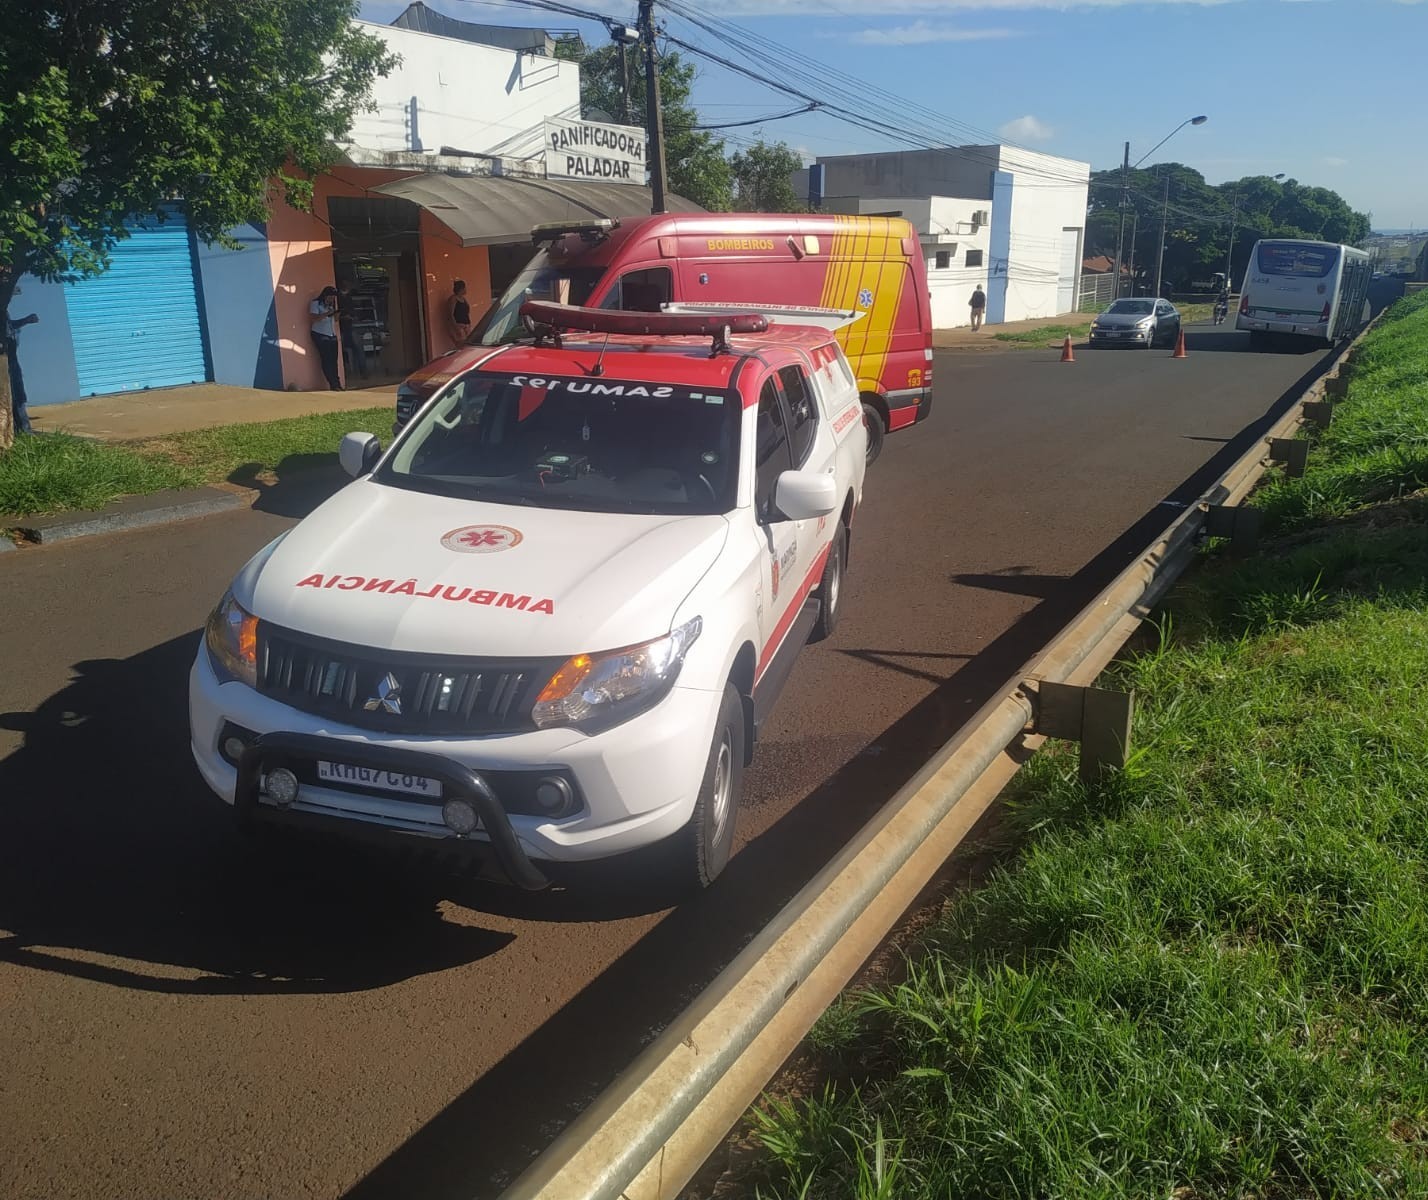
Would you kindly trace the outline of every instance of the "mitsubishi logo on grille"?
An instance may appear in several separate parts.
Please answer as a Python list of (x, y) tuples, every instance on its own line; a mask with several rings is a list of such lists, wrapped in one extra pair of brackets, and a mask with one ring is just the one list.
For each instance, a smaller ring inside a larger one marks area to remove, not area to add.
[(389, 671), (377, 685), (376, 694), (365, 702), (364, 709), (373, 712), (380, 711), (401, 716), (401, 684)]

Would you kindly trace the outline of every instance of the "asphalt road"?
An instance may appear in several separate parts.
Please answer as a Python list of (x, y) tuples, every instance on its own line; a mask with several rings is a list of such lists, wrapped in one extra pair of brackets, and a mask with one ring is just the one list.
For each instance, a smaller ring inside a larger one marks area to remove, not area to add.
[(1052, 630), (1121, 568), (1171, 515), (1161, 502), (1192, 496), (1232, 460), (1318, 368), (1321, 354), (1250, 354), (1241, 335), (1195, 328), (1187, 361), (1159, 352), (1081, 350), (1074, 365), (1047, 351), (938, 356), (936, 412), (928, 423), (893, 437), (872, 473), (855, 537), (843, 625), (832, 641), (807, 650), (746, 781), (737, 856), (715, 889), (672, 911), (655, 910), (617, 867), (575, 889), (530, 896), (343, 847), (254, 845), (238, 837), (188, 759), (185, 677), (204, 617), (239, 564), (308, 507), (325, 482), (275, 486), (258, 510), (0, 557), (0, 604), (6, 620), (0, 700), (0, 1196), (431, 1197), (490, 1195), (635, 1053)]

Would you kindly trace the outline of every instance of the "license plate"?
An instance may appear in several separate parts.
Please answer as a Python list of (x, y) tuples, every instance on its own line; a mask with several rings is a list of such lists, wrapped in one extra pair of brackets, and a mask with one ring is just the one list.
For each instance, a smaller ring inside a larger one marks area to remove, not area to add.
[(348, 784), (355, 784), (376, 789), (437, 799), (441, 799), (442, 791), (440, 781), (421, 776), (336, 762), (317, 761), (317, 776), (321, 781)]

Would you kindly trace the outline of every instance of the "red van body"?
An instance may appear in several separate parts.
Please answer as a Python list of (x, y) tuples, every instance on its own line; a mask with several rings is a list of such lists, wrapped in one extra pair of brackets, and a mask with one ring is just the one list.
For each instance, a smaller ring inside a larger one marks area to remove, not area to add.
[(663, 303), (790, 306), (862, 311), (864, 316), (836, 334), (857, 379), (869, 425), (869, 459), (875, 457), (884, 435), (925, 419), (931, 411), (932, 360), (930, 303), (925, 264), (915, 229), (900, 218), (827, 214), (664, 214), (605, 228), (602, 222), (535, 231), (538, 248), (529, 265), (481, 319), (468, 344), (434, 360), (409, 376), (398, 390), (398, 424), (403, 423), (443, 383), (480, 361), (491, 347), (528, 337), (517, 315), (521, 303), (530, 298), (598, 308), (658, 311)]

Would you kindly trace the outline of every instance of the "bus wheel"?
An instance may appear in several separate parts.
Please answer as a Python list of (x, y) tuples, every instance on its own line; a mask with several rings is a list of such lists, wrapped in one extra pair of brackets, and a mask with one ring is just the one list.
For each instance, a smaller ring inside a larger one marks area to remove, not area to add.
[(876, 406), (866, 399), (861, 403), (867, 434), (866, 464), (870, 465), (877, 459), (881, 451), (886, 431), (881, 414)]

